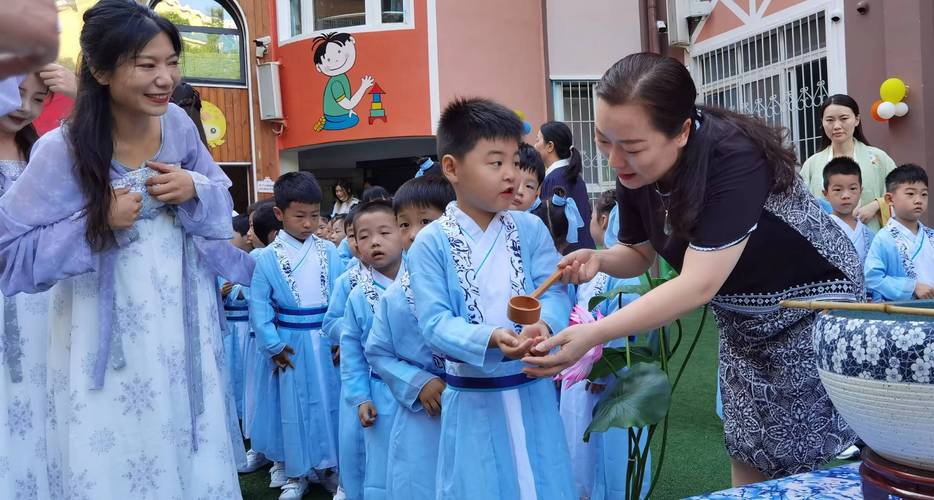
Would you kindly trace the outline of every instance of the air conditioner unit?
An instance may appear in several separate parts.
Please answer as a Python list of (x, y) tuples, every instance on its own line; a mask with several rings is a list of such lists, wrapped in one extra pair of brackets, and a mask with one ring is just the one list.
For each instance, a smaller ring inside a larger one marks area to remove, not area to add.
[(688, 20), (691, 18), (703, 18), (708, 17), (713, 8), (713, 4), (712, 0), (667, 0), (667, 32), (669, 45), (687, 48), (690, 44), (691, 33), (690, 35)]
[(261, 120), (282, 120), (284, 117), (282, 106), (280, 79), (280, 62), (267, 62), (258, 64), (257, 68), (258, 90), (260, 109), (260, 116)]

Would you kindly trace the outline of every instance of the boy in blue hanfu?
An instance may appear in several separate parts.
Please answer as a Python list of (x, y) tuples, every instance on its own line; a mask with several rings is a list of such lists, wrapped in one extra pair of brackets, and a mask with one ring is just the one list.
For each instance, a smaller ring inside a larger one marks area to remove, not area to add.
[[(365, 467), (362, 496), (366, 500), (386, 499), (386, 466), (390, 427), (398, 405), (393, 398), (389, 389), (378, 374), (372, 372), (364, 354), (364, 346), (370, 332), (376, 307), (384, 292), (402, 270), (402, 238), (391, 203), (386, 200), (375, 200), (361, 204), (354, 213), (353, 224), (357, 249), (364, 261), (369, 264), (369, 269), (350, 293), (341, 327), (340, 350), (341, 358), (340, 367), (343, 402), (348, 408), (357, 409), (358, 426), (362, 426), (365, 450)], [(345, 479), (345, 492), (351, 497)], [(346, 439), (343, 431), (340, 439)]]
[(295, 172), (282, 175), (274, 185), (275, 213), (284, 227), (269, 246), (258, 254), (250, 294), (250, 320), (256, 334), (258, 349), (267, 355), (257, 367), (257, 401), (251, 437), (254, 450), (273, 460), (284, 462), (284, 474), (288, 479), (279, 499), (300, 499), (307, 488), (310, 475), (331, 489), (337, 485), (332, 469), (337, 466), (337, 398), (338, 374), (332, 363), (328, 345), (321, 333), (321, 323), (327, 307), (329, 287), (341, 272), (335, 246), (316, 237), (322, 191), (310, 172)]
[(844, 157), (835, 157), (823, 169), (824, 197), (830, 204), (832, 208), (831, 217), (844, 232), (854, 245), (861, 260), (864, 264), (874, 233), (854, 215), (854, 211), (857, 207), (862, 193), (862, 179), (860, 167), (852, 158)]
[[(436, 497), (435, 477), (440, 433), (441, 394), (445, 388), (443, 361), (428, 348), (415, 317), (414, 298), (407, 273), (403, 273), (385, 292), (379, 304), (365, 348), (367, 358), (374, 371), (388, 386), (399, 405), (389, 433), (387, 479), (387, 497), (391, 499), (432, 500)], [(436, 175), (426, 175), (408, 181), (399, 188), (394, 197), (393, 204), (406, 250), (410, 247), (418, 232), (441, 215), (446, 207), (456, 197), (448, 180)]]
[(928, 176), (921, 166), (906, 163), (887, 174), (885, 199), (893, 208), (893, 217), (877, 234), (870, 247), (865, 264), (866, 286), (874, 300), (898, 301), (914, 299), (934, 299), (934, 230), (919, 223), (928, 207)]
[(532, 214), (508, 210), (519, 183), (518, 148), (523, 127), (516, 114), (503, 106), (484, 99), (455, 100), (443, 111), (437, 130), (439, 156), (443, 174), (455, 188), (456, 199), (440, 218), (422, 230), (409, 251), (410, 275), (418, 323), (430, 348), (445, 357), (446, 387), (442, 397), (442, 417), (436, 489), (438, 499), (576, 499), (576, 494), (554, 386), (550, 381), (526, 377), (520, 358), (551, 332), (563, 330), (569, 321), (570, 303), (565, 286), (554, 286), (541, 295), (541, 320), (534, 325), (518, 326), (506, 318), (509, 297), (529, 294), (556, 270), (559, 256), (544, 224)]
[[(343, 319), (350, 293), (369, 272), (368, 264), (361, 260), (361, 256), (357, 248), (352, 223), (356, 211), (354, 206), (348, 214), (335, 217), (335, 223), (345, 227), (346, 236), (340, 245), (346, 247), (349, 260), (344, 271), (333, 286), (328, 308), (323, 321), (322, 330), (331, 344), (332, 353), (335, 364), (339, 364), (340, 356), (340, 340), (343, 329)], [(343, 387), (339, 401), (339, 433), (338, 437), (340, 480), (341, 484), (340, 491), (347, 499), (362, 498), (365, 463), (365, 457), (362, 428), (359, 424), (356, 408), (344, 403)], [(337, 247), (340, 255), (342, 247)]]

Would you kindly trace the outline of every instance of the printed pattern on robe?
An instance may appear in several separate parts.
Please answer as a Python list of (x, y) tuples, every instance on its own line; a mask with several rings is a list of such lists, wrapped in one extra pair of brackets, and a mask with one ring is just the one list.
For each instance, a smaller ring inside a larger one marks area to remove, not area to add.
[[(600, 272), (594, 277), (594, 281), (595, 285), (593, 291), (593, 296), (599, 295), (604, 293), (608, 290), (605, 289), (609, 280), (609, 276), (605, 273)], [(595, 320), (597, 315), (597, 310), (591, 311), (591, 313)]]
[(279, 266), (284, 278), (288, 284), (296, 304), (301, 304), (301, 300), (296, 283), (293, 276), (293, 271), (289, 260), (285, 253), (283, 244), (280, 240), (276, 239), (270, 245), (276, 255)]
[(377, 288), (374, 280), (372, 277), (372, 270), (369, 270), (368, 274), (370, 279), (365, 279), (360, 282), (363, 292), (368, 304), (371, 308), (371, 312), (374, 311), (379, 301), (381, 294)]
[(0, 194), (1, 194), (16, 181), (26, 168), (27, 162), (16, 160), (0, 160)]
[[(457, 222), (454, 213), (456, 202), (451, 202), (445, 212), (439, 219), (441, 227), (448, 239), (455, 268), (467, 308), (468, 320), (474, 324), (483, 324), (483, 316), (478, 305), (480, 294), (476, 281), (477, 276), (471, 261), (471, 250), (463, 230)], [(515, 295), (524, 295), (524, 281), (525, 277), (521, 255), (521, 248), (515, 223), (507, 210), (496, 215), (502, 223), (506, 232), (506, 241), (507, 247), (510, 251), (510, 277), (511, 289)], [(514, 325), (515, 330), (521, 329), (520, 325)]]
[(888, 230), (894, 241), (902, 259), (902, 263), (906, 273), (906, 277), (912, 279), (916, 279), (916, 271), (914, 263), (911, 257), (912, 251), (909, 247), (908, 242), (906, 237), (902, 235), (900, 229), (896, 226), (897, 222), (894, 222), (889, 224)]
[(320, 279), (322, 294), (326, 303), (328, 302), (330, 293), (330, 279), (328, 269), (328, 254), (326, 244), (323, 240), (313, 236), (315, 243), (320, 265)]

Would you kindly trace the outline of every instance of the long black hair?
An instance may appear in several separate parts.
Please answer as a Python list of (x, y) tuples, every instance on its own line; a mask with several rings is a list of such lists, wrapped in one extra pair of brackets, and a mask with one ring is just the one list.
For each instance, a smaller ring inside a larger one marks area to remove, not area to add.
[[(837, 105), (849, 108), (853, 113), (856, 118), (860, 117), (859, 107), (856, 101), (848, 95), (844, 94), (835, 94), (826, 99), (819, 109), (817, 114), (818, 124), (818, 128), (821, 132), (821, 141), (820, 150), (824, 150), (831, 145), (831, 139), (824, 130), (823, 125), (824, 114), (827, 108), (831, 105)], [(862, 121), (854, 129), (853, 137), (860, 142), (868, 146), (870, 145), (864, 134), (862, 127)]]
[(28, 161), (30, 156), (33, 145), (35, 144), (39, 137), (38, 133), (33, 123), (30, 123), (18, 131), (14, 135), (14, 142), (26, 161)]
[(560, 159), (568, 159), (569, 163), (564, 172), (565, 177), (570, 186), (574, 186), (580, 177), (583, 168), (581, 155), (577, 148), (573, 146), (573, 136), (570, 128), (564, 122), (550, 121), (541, 126), (540, 131), (545, 142), (551, 142), (554, 146), (555, 152)]
[(636, 53), (628, 56), (615, 63), (603, 76), (596, 88), (597, 96), (608, 104), (638, 103), (644, 107), (653, 128), (671, 138), (677, 137), (687, 120), (691, 120), (689, 138), (673, 170), (670, 208), (672, 228), (675, 234), (683, 238), (690, 238), (705, 200), (711, 148), (720, 137), (733, 133), (739, 133), (747, 137), (761, 153), (771, 171), (773, 193), (785, 191), (794, 182), (796, 159), (794, 151), (783, 143), (787, 133), (786, 129), (769, 126), (758, 118), (715, 107), (695, 107), (697, 92), (691, 76), (683, 64), (672, 58), (650, 53)]
[(108, 223), (108, 217), (112, 196), (109, 173), (113, 152), (112, 118), (109, 87), (98, 82), (94, 74), (110, 74), (121, 64), (134, 57), (158, 34), (163, 33), (167, 35), (177, 53), (181, 54), (181, 40), (177, 27), (147, 7), (130, 0), (102, 0), (84, 13), (80, 44), (82, 55), (79, 65), (77, 98), (67, 122), (67, 134), (75, 160), (76, 169), (83, 193), (87, 201), (87, 225), (86, 238), (93, 249), (100, 251), (112, 241), (112, 233)]
[(193, 87), (190, 84), (182, 82), (176, 88), (171, 97), (171, 101), (183, 109), (189, 116), (195, 124), (202, 142), (208, 148), (208, 142), (204, 128), (203, 121), (201, 117), (202, 103), (200, 93)]

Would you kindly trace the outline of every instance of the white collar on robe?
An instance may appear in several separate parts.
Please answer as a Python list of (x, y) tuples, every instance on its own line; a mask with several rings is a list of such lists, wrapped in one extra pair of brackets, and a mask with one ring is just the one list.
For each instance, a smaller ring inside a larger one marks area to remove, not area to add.
[(846, 233), (851, 239), (855, 236), (862, 234), (863, 226), (862, 222), (858, 219), (856, 220), (856, 224), (855, 228), (851, 228), (848, 223), (841, 218), (835, 215), (836, 214), (831, 214), (831, 216), (834, 220)]
[(559, 159), (551, 164), (546, 170), (545, 176), (565, 166), (569, 165), (569, 159)]
[(911, 230), (905, 226), (894, 217), (890, 218), (890, 224), (896, 228), (900, 236), (915, 245), (922, 244), (926, 236), (925, 227), (920, 221), (917, 234), (911, 232)]
[(498, 214), (494, 215), (490, 223), (485, 231), (481, 229), (479, 225), (466, 213), (460, 209), (455, 202), (454, 209), (455, 220), (461, 228), (465, 235), (467, 236), (472, 247), (481, 242), (485, 235), (492, 233), (498, 233), (502, 227), (502, 221)]

